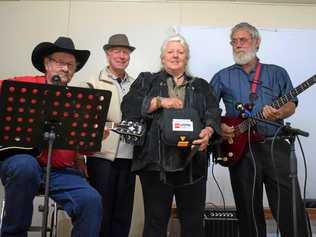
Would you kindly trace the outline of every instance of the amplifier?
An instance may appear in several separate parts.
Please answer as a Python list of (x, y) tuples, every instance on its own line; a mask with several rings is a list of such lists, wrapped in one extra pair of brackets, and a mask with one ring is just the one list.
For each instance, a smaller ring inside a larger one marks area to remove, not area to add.
[(239, 233), (238, 220), (236, 213), (236, 210), (232, 208), (223, 209), (219, 208), (206, 208), (205, 213), (205, 237), (239, 237)]

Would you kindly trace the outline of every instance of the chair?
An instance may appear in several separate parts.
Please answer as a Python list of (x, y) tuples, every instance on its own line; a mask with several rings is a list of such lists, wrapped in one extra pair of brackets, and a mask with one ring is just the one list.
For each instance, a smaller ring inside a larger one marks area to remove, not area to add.
[[(58, 233), (58, 212), (64, 209), (54, 201), (50, 199), (48, 216), (49, 214), (50, 216), (50, 223), (47, 224), (47, 233), (48, 231), (50, 237), (57, 237)], [(5, 198), (2, 202), (0, 217), (0, 237), (2, 236), (2, 223), (5, 211)], [(42, 230), (42, 226), (30, 226), (28, 232), (41, 232)], [(42, 204), (38, 206), (38, 211), (41, 213), (45, 212), (44, 211), (44, 204), (43, 206)], [(35, 197), (38, 197), (43, 196), (41, 192)]]

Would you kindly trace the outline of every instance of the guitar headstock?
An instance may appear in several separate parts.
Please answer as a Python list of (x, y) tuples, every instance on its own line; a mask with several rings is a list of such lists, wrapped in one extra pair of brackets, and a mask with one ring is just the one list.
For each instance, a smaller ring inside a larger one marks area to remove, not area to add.
[(139, 145), (141, 142), (145, 132), (145, 128), (143, 124), (139, 122), (129, 121), (127, 121), (123, 120), (113, 128), (110, 130), (121, 135), (125, 141), (127, 143), (135, 145)]

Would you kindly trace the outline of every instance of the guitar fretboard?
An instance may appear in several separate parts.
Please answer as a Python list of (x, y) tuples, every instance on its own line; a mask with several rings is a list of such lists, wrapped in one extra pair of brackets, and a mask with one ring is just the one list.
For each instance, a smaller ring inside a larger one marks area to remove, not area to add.
[[(316, 75), (315, 75), (310, 78), (291, 90), (290, 92), (285, 95), (280, 97), (275, 101), (271, 104), (270, 104), (273, 108), (278, 109), (285, 104), (293, 99), (298, 95), (313, 85), (316, 81)], [(258, 112), (252, 116), (253, 118), (249, 118), (245, 120), (241, 123), (235, 128), (240, 133), (242, 133), (248, 130), (248, 128), (253, 126), (258, 122), (255, 118), (264, 119), (263, 113), (264, 112), (260, 111)]]

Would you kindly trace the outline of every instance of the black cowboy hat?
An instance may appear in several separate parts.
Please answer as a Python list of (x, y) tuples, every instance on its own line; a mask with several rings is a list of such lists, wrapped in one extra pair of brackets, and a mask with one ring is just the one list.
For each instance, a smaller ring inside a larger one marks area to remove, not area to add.
[(116, 47), (123, 47), (127, 48), (132, 51), (135, 50), (135, 47), (131, 46), (127, 37), (125, 34), (114, 34), (116, 35), (112, 35), (109, 39), (108, 44), (105, 44), (103, 47), (104, 51), (108, 50), (109, 48)]
[(76, 72), (80, 70), (84, 65), (88, 59), (90, 55), (90, 51), (88, 50), (76, 50), (73, 42), (71, 38), (65, 37), (60, 37), (53, 43), (47, 42), (43, 42), (37, 45), (34, 49), (32, 53), (32, 62), (34, 67), (40, 71), (44, 73), (45, 73), (44, 60), (45, 57), (53, 53), (58, 52), (65, 52), (73, 55), (76, 59), (77, 64), (76, 71)]

